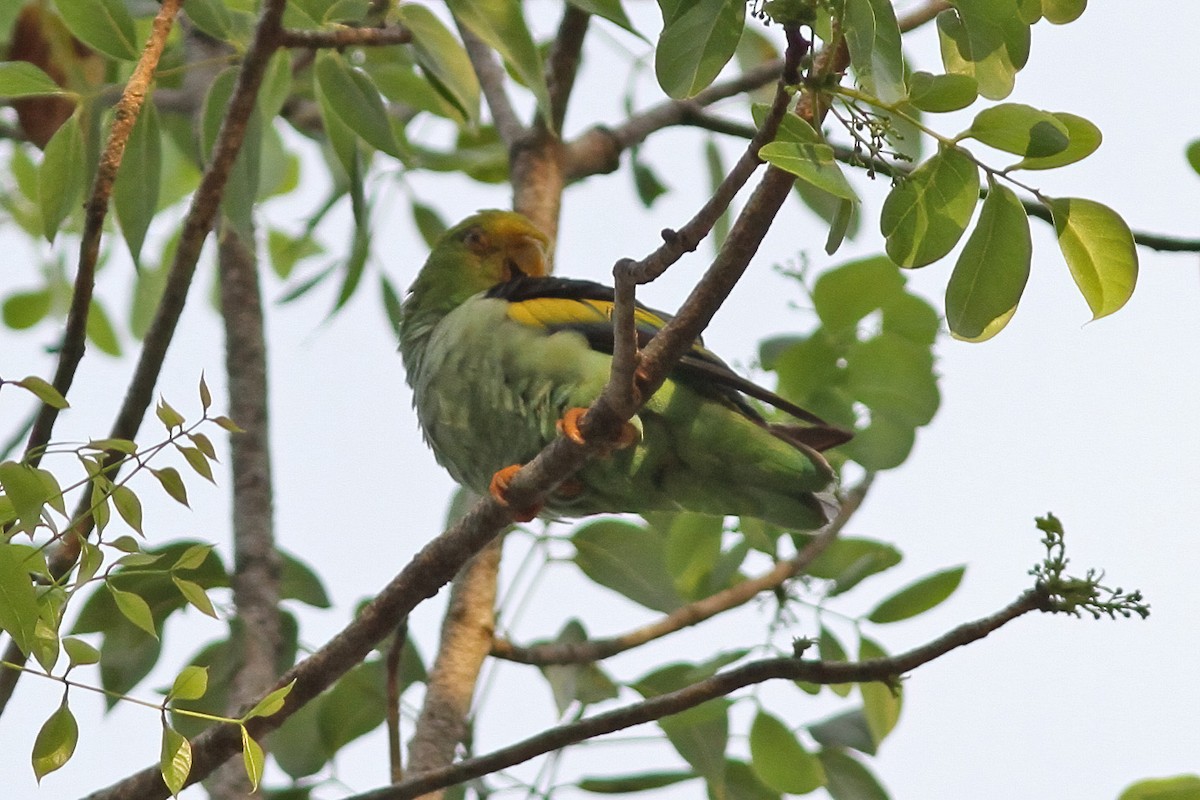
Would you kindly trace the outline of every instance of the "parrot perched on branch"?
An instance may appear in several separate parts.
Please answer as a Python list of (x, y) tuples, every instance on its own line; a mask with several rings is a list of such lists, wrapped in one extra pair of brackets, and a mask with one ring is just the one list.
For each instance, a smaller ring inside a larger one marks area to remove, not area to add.
[[(400, 324), (400, 345), (419, 423), (437, 459), (459, 483), (481, 494), (489, 491), (503, 503), (508, 478), (562, 431), (577, 437), (579, 414), (600, 394), (609, 377), (611, 363), (613, 290), (598, 283), (548, 276), (547, 237), (521, 214), (496, 210), (480, 212), (446, 231), (433, 249), (404, 302)], [(517, 509), (518, 518), (529, 519), (538, 513), (572, 517), (598, 513), (679, 510), (754, 517), (788, 528), (813, 529), (827, 522), (831, 501), (818, 496), (833, 480), (833, 471), (818, 451), (845, 441), (850, 435), (739, 376), (698, 341), (629, 424), (617, 450), (588, 463), (546, 499), (545, 508)], [(639, 305), (635, 316), (642, 345), (667, 323), (669, 317)], [(809, 423), (803, 426), (767, 423), (744, 395), (752, 396)]]

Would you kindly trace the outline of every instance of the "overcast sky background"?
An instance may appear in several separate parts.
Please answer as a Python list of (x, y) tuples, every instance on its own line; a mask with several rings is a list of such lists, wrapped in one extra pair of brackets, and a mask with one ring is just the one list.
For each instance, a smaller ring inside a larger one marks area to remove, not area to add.
[[(952, 601), (913, 621), (868, 629), (892, 653), (918, 645), (959, 623), (996, 611), (1031, 584), (1026, 572), (1043, 555), (1032, 518), (1052, 510), (1064, 521), (1074, 568), (1105, 567), (1111, 584), (1142, 589), (1154, 608), (1149, 621), (1096, 622), (1031, 615), (910, 675), (900, 724), (871, 765), (895, 798), (1113, 798), (1134, 779), (1198, 770), (1200, 685), (1193, 676), (1200, 647), (1195, 581), (1200, 471), (1197, 257), (1141, 251), (1140, 285), (1125, 310), (1094, 324), (1059, 255), (1049, 226), (1034, 220), (1034, 266), (1025, 298), (1009, 327), (988, 344), (964, 344), (944, 336), (937, 344), (943, 406), (904, 467), (882, 475), (847, 533), (891, 541), (906, 554), (902, 566), (852, 592), (840, 610), (857, 614), (914, 579), (949, 566), (968, 563), (966, 578)], [(441, 525), (452, 484), (420, 440), (393, 340), (369, 277), (346, 311), (324, 323), (335, 285), (298, 303), (269, 309), (277, 533), (282, 546), (320, 569), (336, 608), (303, 614), (302, 641), (317, 647), (344, 624), (357, 602), (380, 588)], [(1032, 57), (1010, 100), (1084, 116), (1102, 128), (1105, 144), (1084, 163), (1029, 178), (1046, 193), (1094, 198), (1117, 209), (1134, 229), (1195, 237), (1200, 181), (1184, 164), (1183, 146), (1200, 134), (1200, 61), (1194, 46), (1200, 8), (1188, 3), (1149, 0), (1139, 3), (1096, 3), (1072, 26), (1035, 26)], [(696, 131), (657, 134), (642, 151), (673, 191), (647, 212), (634, 197), (628, 172), (593, 178), (568, 193), (558, 247), (558, 272), (607, 281), (614, 260), (648, 252), (662, 227), (682, 224), (707, 193)], [(26, 676), (0, 727), (0, 772), (7, 797), (73, 797), (110, 783), (158, 759), (158, 719), (148, 710), (125, 705), (103, 718), (100, 700), (72, 692), (82, 736), (74, 761), (36, 786), (28, 761), (33, 731), (57, 704), (60, 686)], [(882, 250), (874, 223), (886, 186), (860, 181), (868, 223), (832, 260), (821, 251), (826, 231), (798, 202), (784, 210), (753, 267), (706, 334), (708, 345), (737, 364), (751, 364), (759, 338), (809, 326), (796, 285), (771, 269), (806, 252), (816, 270)], [(591, 586), (569, 564), (550, 567), (521, 616), (513, 636), (522, 642), (551, 634), (577, 614), (597, 636), (617, 633), (650, 618), (647, 612)], [(224, 394), (221, 329), (207, 301), (213, 270), (207, 263), (197, 281), (159, 388), (188, 417), (198, 414), (195, 386), (202, 369), (219, 399)], [(479, 753), (553, 723), (549, 690), (528, 667), (502, 665), (493, 676), (476, 738)], [(773, 606), (766, 604), (712, 628), (680, 634), (608, 665), (626, 681), (670, 660), (702, 660), (723, 648), (757, 645)], [(93, 353), (83, 364), (55, 439), (69, 440), (106, 435), (131, 365)], [(217, 489), (189, 480), (193, 512), (182, 512), (143, 481), (148, 530), (156, 540), (187, 536), (220, 541), (228, 562), (228, 479)], [(409, 221), (403, 190), (388, 176), (379, 179), (374, 265), (406, 287), (426, 254)], [(622, 118), (609, 39), (637, 49), (637, 41), (602, 24), (577, 88), (567, 133)], [(569, 750), (562, 775), (611, 775), (681, 764), (668, 748), (625, 742)], [(504, 187), (483, 188), (454, 179), (417, 177), (411, 187), (450, 221), (509, 201)], [(191, 612), (165, 631), (168, 658), (137, 694), (147, 697), (223, 627)], [(384, 738), (376, 733), (339, 763), (345, 791), (333, 786), (317, 794), (328, 799), (385, 783)], [(24, 335), (4, 334), (0, 375), (53, 374), (44, 349), (59, 333), (45, 324)], [(639, 296), (661, 309), (676, 307), (712, 252), (705, 247)], [(761, 694), (775, 713), (798, 725), (845, 707), (776, 685)], [(9, 257), (0, 290), (30, 286), (46, 251), (31, 252), (10, 232), (0, 230)], [(910, 285), (940, 308), (953, 258), (909, 275)], [(291, 225), (323, 197), (320, 187), (263, 208), (274, 225)], [(100, 293), (113, 308), (126, 309), (130, 267), (118, 257), (100, 278)], [(412, 625), (423, 655), (433, 650), (441, 598), (418, 609)], [(913, 38), (907, 51), (917, 68), (940, 69), (932, 27)], [(29, 407), (14, 391), (0, 395), (0, 419), (9, 430)], [(652, 4), (629, 4), (644, 30), (658, 30)], [(967, 126), (969, 114), (932, 122), (946, 134)], [(743, 702), (735, 710), (735, 730), (742, 730), (753, 709)], [(552, 24), (550, 6), (533, 2), (529, 14)], [(700, 797), (694, 782), (672, 790), (669, 797)], [(274, 300), (285, 290), (269, 277), (264, 292)], [(152, 420), (141, 437), (151, 442), (161, 431)], [(505, 558), (506, 574), (516, 569), (518, 547)], [(654, 734), (646, 727), (619, 738)], [(647, 87), (641, 105), (657, 99)]]

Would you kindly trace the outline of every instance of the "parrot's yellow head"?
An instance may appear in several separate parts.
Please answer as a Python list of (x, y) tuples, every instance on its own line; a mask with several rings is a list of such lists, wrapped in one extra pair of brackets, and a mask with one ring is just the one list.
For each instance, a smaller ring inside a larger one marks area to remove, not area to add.
[(409, 306), (443, 314), (464, 302), (470, 297), (495, 285), (522, 275), (545, 276), (549, 274), (549, 239), (528, 218), (515, 212), (484, 209), (442, 233), (411, 288)]

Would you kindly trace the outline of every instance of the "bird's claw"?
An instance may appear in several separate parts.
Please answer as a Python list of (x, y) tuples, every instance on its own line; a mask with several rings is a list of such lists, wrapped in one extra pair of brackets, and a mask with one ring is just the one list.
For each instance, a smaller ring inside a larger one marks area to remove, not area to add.
[[(583, 420), (586, 414), (587, 408), (574, 407), (567, 410), (559, 420), (556, 425), (557, 430), (567, 438), (581, 446), (585, 445), (586, 441), (580, 429)], [(624, 449), (637, 443), (640, 438), (640, 434), (636, 426), (626, 420), (617, 439), (611, 446), (610, 450)]]
[[(489, 485), (489, 493), (497, 502), (506, 507), (511, 507), (507, 494), (511, 480), (523, 465), (519, 464), (513, 464), (494, 473)], [(512, 509), (513, 519), (518, 522), (529, 522), (536, 518), (542, 507), (540, 503), (529, 507), (520, 509)]]

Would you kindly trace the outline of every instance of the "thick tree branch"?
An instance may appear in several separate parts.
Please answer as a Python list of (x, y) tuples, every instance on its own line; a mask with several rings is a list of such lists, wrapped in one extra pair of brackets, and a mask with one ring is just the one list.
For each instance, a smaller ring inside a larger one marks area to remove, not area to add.
[(387, 46), (412, 42), (411, 32), (405, 28), (393, 25), (385, 28), (361, 27), (343, 27), (332, 30), (311, 30), (285, 29), (281, 33), (279, 42), (280, 46), (291, 48), (337, 48), (359, 46)]
[[(237, 639), (233, 650), (240, 657), (230, 686), (228, 713), (239, 715), (273, 684), (277, 674), (281, 640), (279, 607), (281, 560), (274, 543), (272, 471), (269, 444), (267, 365), (262, 301), (254, 250), (228, 225), (222, 225), (218, 253), (221, 309), (226, 335), (226, 362), (230, 398), (228, 413), (244, 431), (230, 436), (233, 515), (234, 569), (231, 583), (236, 612), (232, 635)], [(212, 794), (215, 799), (246, 797), (251, 788), (241, 763), (229, 760), (218, 772)]]
[(494, 609), (502, 540), (496, 537), (468, 563), (454, 580), (442, 629), (437, 658), (428, 676), (426, 693), (409, 748), (409, 771), (417, 773), (446, 766), (453, 762), (457, 746), (464, 740), (475, 686), (483, 663), (491, 648), (495, 626)]
[(403, 800), (489, 774), (572, 744), (675, 714), (751, 685), (777, 679), (823, 684), (856, 683), (880, 681), (891, 683), (901, 676), (962, 646), (978, 641), (1016, 618), (1035, 610), (1050, 611), (1050, 598), (1045, 592), (1035, 589), (1026, 592), (1008, 606), (993, 615), (959, 626), (933, 641), (897, 656), (858, 662), (827, 662), (788, 658), (766, 659), (750, 663), (681, 689), (573, 723), (554, 728), (484, 756), (468, 759), (432, 774), (416, 775), (402, 783), (353, 796), (347, 800)]
[(491, 653), (496, 657), (518, 662), (537, 665), (587, 663), (604, 659), (704, 621), (747, 602), (765, 591), (773, 590), (804, 571), (833, 542), (861, 504), (869, 488), (873, 475), (869, 476), (846, 495), (842, 503), (837, 517), (793, 557), (779, 562), (770, 570), (757, 577), (743, 581), (722, 591), (684, 606), (647, 625), (635, 629), (619, 636), (576, 643), (554, 643), (522, 648), (502, 638), (494, 642)]
[[(107, 143), (102, 153), (89, 197), (85, 205), (85, 218), (75, 283), (53, 384), (60, 394), (66, 397), (85, 349), (87, 320), (94, 287), (94, 278), (108, 205), (129, 137), (148, 93), (167, 39), (183, 0), (164, 0), (152, 23), (152, 27), (138, 62), (115, 107), (113, 123)], [(35, 467), (40, 461), (44, 447), (49, 443), (58, 412), (57, 408), (43, 404), (32, 428), (26, 448), (26, 461)]]

